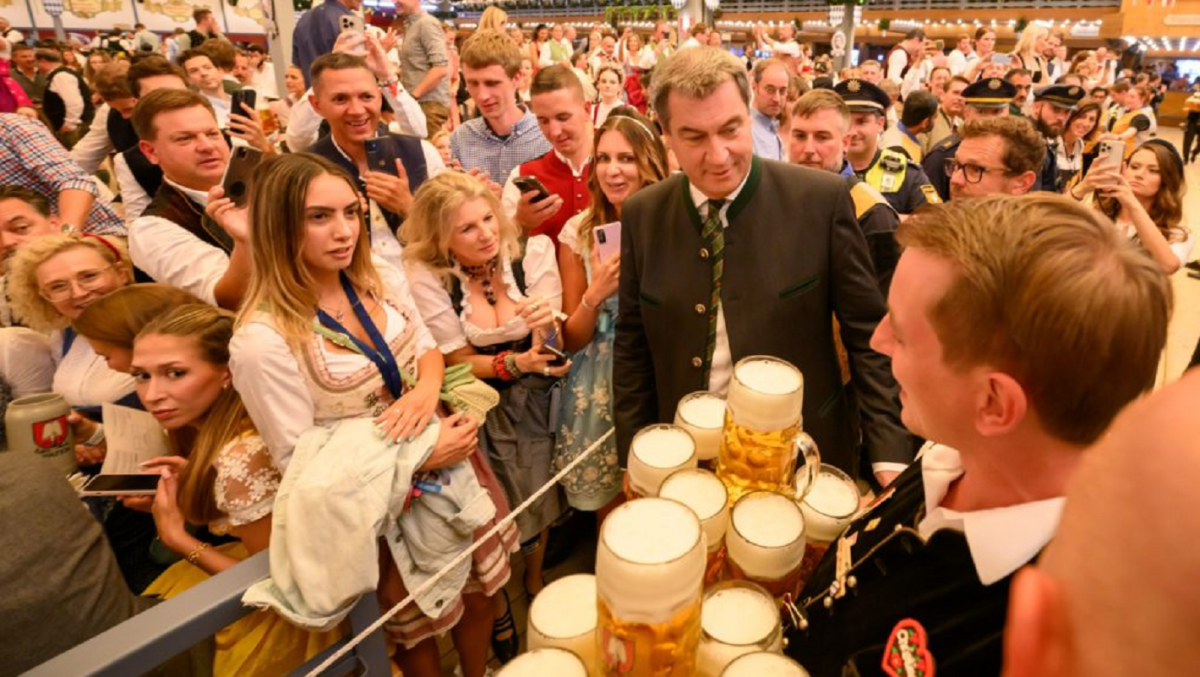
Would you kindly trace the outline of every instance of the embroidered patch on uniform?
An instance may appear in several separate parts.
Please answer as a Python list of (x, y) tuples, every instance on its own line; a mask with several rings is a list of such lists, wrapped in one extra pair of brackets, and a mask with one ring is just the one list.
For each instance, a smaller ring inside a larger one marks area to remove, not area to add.
[(930, 184), (922, 184), (920, 187), (926, 198), (930, 204), (939, 204), (943, 202), (935, 187)]
[(994, 78), (988, 81), (988, 88), (992, 90), (996, 90), (1000, 89), (1001, 85), (1001, 80)]
[(881, 664), (883, 671), (891, 677), (935, 677), (935, 660), (929, 650), (927, 633), (921, 624), (913, 619), (904, 619), (894, 627), (885, 648)]
[(1080, 92), (1080, 88), (1072, 86), (1068, 92), (1069, 96), (1074, 97), (1078, 96)]
[(856, 79), (851, 79), (847, 84), (847, 90), (851, 92), (856, 92), (860, 91), (861, 87), (860, 81)]

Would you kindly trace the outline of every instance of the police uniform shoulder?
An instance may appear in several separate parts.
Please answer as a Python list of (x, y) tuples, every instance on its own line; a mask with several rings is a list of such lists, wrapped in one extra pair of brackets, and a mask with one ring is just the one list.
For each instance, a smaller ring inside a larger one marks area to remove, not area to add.
[(857, 177), (852, 177), (856, 180), (850, 181), (850, 192), (857, 218), (861, 218), (872, 208), (879, 205), (887, 205), (890, 209), (890, 205), (881, 193), (865, 181), (857, 180)]
[(954, 149), (961, 142), (961, 138), (956, 135), (951, 135), (934, 145), (933, 150), (940, 151), (946, 151)]

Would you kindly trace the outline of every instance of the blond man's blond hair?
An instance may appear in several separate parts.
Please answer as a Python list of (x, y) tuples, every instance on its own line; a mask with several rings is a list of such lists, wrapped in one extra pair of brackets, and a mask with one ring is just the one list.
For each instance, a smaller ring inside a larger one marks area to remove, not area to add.
[(896, 235), (902, 246), (919, 249), (953, 263), (958, 275), (928, 315), (944, 351), (943, 360), (953, 368), (962, 369), (983, 365), (1006, 372), (1021, 384), (1042, 427), (1054, 437), (1078, 445), (1094, 443), (1124, 406), (1153, 385), (1160, 354), (1164, 349), (1173, 296), (1167, 277), (1156, 264), (1095, 211), (1063, 196), (1040, 193), (1021, 197), (1004, 196), (954, 202), (920, 211), (901, 225)]
[(506, 33), (490, 30), (480, 30), (465, 41), (461, 53), (462, 66), (474, 69), (482, 69), (494, 65), (500, 65), (509, 78), (515, 78), (520, 70), (523, 57), (520, 49)]

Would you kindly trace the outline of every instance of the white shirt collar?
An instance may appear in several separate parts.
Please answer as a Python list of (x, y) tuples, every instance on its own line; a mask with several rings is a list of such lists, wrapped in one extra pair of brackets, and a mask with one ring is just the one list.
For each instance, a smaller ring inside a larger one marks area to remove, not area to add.
[[(700, 213), (701, 219), (705, 219), (704, 207), (710, 198), (706, 195), (689, 180), (689, 192), (695, 206)], [(725, 201), (721, 212), (724, 213), (744, 188), (752, 171), (752, 167), (747, 171), (745, 176), (736, 189), (723, 199)]]
[(918, 526), (921, 536), (927, 539), (940, 529), (951, 529), (964, 533), (980, 581), (985, 585), (990, 585), (1011, 574), (1034, 558), (1052, 538), (1057, 528), (1066, 497), (1059, 497), (999, 508), (967, 512), (960, 512), (940, 507), (952, 483), (963, 474), (959, 451), (943, 445), (928, 443), (925, 448), (921, 461), (926, 504), (926, 516)]
[(187, 197), (202, 207), (207, 207), (208, 195), (207, 191), (200, 191), (188, 188), (181, 185), (164, 176), (164, 181), (181, 192)]
[(568, 158), (555, 149), (552, 149), (555, 156), (563, 162), (571, 171), (574, 177), (578, 178), (584, 173), (592, 160), (591, 154), (587, 157), (580, 167), (576, 168)]

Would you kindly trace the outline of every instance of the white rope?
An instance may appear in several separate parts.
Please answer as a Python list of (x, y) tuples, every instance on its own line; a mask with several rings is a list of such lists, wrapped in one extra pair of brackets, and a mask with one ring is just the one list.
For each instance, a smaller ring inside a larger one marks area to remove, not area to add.
[(494, 525), (484, 536), (454, 558), (451, 562), (375, 621), (322, 663), (308, 673), (305, 677), (317, 677), (352, 650), (368, 636), (376, 631), (401, 610), (435, 585), (439, 579), (458, 566), (486, 542), (495, 537), (522, 512), (527, 509), (543, 495), (558, 484), (565, 476), (591, 455), (615, 432), (611, 427), (600, 438), (566, 466), (522, 503), (511, 511), (508, 516)]

